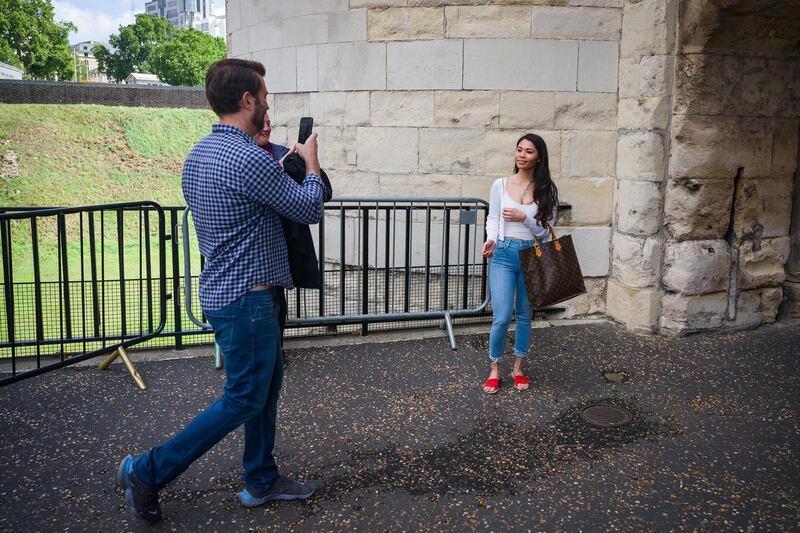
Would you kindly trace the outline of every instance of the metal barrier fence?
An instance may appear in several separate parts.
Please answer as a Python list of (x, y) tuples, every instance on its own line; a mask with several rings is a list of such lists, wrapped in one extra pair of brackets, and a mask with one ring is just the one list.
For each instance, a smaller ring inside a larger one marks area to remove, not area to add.
[(105, 354), (112, 354), (100, 366), (105, 369), (117, 356), (121, 357), (139, 386), (144, 389), (144, 383), (127, 357), (125, 349), (153, 338), (163, 331), (166, 320), (166, 276), (165, 245), (167, 238), (164, 210), (152, 201), (88, 207), (58, 208), (6, 208), (0, 215), (0, 244), (2, 248), (2, 286), (0, 308), (4, 313), (0, 323), (0, 362), (11, 375), (0, 379), (2, 385)]
[[(357, 334), (366, 335), (372, 323), (444, 320), (452, 348), (456, 348), (451, 319), (484, 315), (488, 304), (487, 261), (480, 253), (484, 239), (483, 222), (488, 211), (488, 202), (475, 198), (416, 198), (340, 197), (326, 204), (323, 223), (311, 226), (324, 283), (320, 290), (296, 289), (289, 299), (290, 312), (286, 327), (310, 330), (355, 324), (361, 326)], [(184, 242), (184, 295), (189, 318), (202, 329), (210, 326), (194, 315), (191, 304), (194, 298), (192, 256), (199, 257), (199, 251), (193, 248), (188, 207), (184, 213), (181, 232)]]
[[(213, 335), (194, 321), (190, 310), (199, 308), (195, 285), (203, 261), (187, 222), (182, 247), (177, 239), (184, 207), (161, 207), (151, 201), (76, 208), (4, 208), (0, 213), (3, 276), (0, 291), (0, 372), (11, 372), (11, 376), (0, 379), (0, 385), (107, 353), (120, 354), (126, 362), (125, 347), (183, 346), (212, 343)], [(288, 336), (328, 335), (333, 333), (366, 335), (370, 330), (434, 324), (454, 318), (467, 321), (487, 314), (487, 264), (480, 254), (487, 203), (477, 198), (338, 198), (326, 204), (324, 222), (311, 227), (323, 277), (322, 290), (298, 289), (287, 293), (289, 304)]]

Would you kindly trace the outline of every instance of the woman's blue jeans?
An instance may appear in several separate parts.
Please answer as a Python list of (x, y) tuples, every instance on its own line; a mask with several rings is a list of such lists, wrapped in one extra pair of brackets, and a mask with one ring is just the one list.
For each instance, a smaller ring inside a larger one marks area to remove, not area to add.
[(519, 258), (519, 250), (532, 247), (533, 241), (529, 240), (523, 241), (511, 239), (497, 241), (490, 265), (489, 278), (490, 292), (492, 301), (493, 317), (489, 341), (489, 357), (492, 362), (498, 363), (503, 356), (506, 338), (513, 312), (516, 318), (515, 329), (514, 354), (518, 357), (527, 357), (530, 342), (532, 313), (524, 283), (524, 277)]
[(161, 488), (182, 473), (198, 458), (234, 429), (245, 424), (245, 444), (243, 456), (244, 482), (257, 490), (267, 490), (279, 474), (272, 453), (275, 437), (277, 407), (283, 372), (276, 304), (272, 290), (249, 291), (224, 308), (204, 313), (213, 328), (216, 340), (225, 356), (226, 381), (223, 395), (198, 415), (186, 426), (163, 444), (136, 458), (133, 467), (136, 477), (145, 484)]

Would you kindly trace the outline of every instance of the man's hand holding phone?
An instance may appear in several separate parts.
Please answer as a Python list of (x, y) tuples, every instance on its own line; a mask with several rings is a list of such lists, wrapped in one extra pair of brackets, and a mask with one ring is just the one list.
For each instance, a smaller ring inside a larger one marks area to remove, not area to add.
[(312, 133), (304, 143), (297, 143), (294, 148), (304, 161), (306, 166), (306, 172), (318, 175), (321, 173), (318, 155), (317, 133)]

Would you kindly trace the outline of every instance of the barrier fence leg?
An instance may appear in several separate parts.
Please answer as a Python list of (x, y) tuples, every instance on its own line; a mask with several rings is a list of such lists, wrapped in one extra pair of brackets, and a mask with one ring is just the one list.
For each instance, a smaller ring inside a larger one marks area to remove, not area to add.
[(98, 370), (105, 370), (117, 357), (121, 358), (126, 368), (133, 378), (137, 385), (141, 390), (145, 390), (146, 386), (142, 378), (131, 362), (124, 347), (120, 347), (116, 350), (98, 366)]
[(452, 351), (457, 351), (457, 347), (454, 335), (451, 318), (448, 312), (444, 312), (444, 319), (447, 332), (451, 347)]

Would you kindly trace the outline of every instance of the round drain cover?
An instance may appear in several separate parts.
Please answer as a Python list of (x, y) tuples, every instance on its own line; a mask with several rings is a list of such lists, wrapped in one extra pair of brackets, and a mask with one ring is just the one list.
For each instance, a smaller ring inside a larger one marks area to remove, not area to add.
[(632, 419), (632, 414), (627, 410), (617, 406), (602, 404), (596, 404), (584, 408), (581, 412), (581, 417), (587, 422), (595, 426), (607, 428), (608, 427), (614, 427), (624, 425), (630, 423)]

